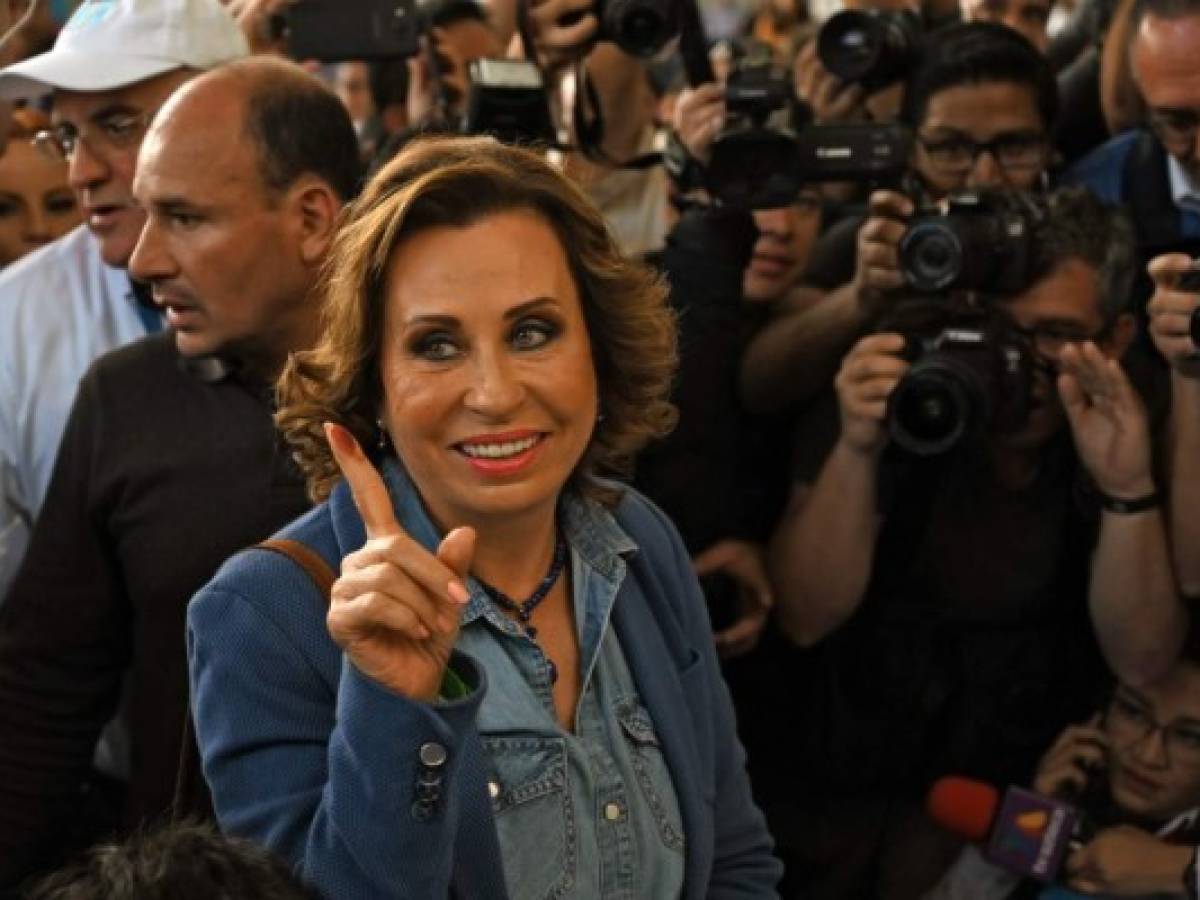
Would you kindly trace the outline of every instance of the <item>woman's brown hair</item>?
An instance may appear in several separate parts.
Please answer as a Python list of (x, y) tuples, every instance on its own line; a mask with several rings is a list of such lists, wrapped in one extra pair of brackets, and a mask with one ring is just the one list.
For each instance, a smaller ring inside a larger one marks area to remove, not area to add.
[(598, 212), (575, 186), (535, 153), (484, 138), (432, 138), (415, 141), (376, 174), (350, 209), (334, 244), (322, 278), (323, 334), (314, 350), (293, 354), (279, 381), (277, 423), (305, 475), (311, 497), (318, 502), (327, 498), (340, 476), (322, 430), (324, 421), (337, 422), (350, 430), (365, 449), (375, 445), (382, 398), (380, 360), (389, 259), (398, 243), (416, 232), (435, 227), (464, 228), (496, 213), (525, 209), (544, 219), (558, 235), (577, 285), (596, 369), (601, 417), (570, 483), (593, 498), (612, 504), (620, 493), (602, 488), (591, 476), (627, 474), (635, 453), (651, 438), (666, 434), (676, 417), (668, 398), (676, 363), (675, 326), (661, 278), (623, 256)]

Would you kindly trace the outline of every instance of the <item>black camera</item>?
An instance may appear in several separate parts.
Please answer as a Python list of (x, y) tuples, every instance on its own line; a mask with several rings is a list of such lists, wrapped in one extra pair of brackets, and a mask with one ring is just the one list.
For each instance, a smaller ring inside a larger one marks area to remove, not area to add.
[(470, 134), (491, 134), (504, 143), (554, 145), (555, 133), (548, 100), (540, 70), (530, 60), (478, 59), (469, 64), (469, 86), (463, 132)]
[(928, 208), (913, 218), (899, 246), (899, 266), (908, 285), (917, 291), (931, 293), (953, 290), (985, 290), (991, 293), (1015, 293), (1027, 287), (1032, 263), (1033, 233), (1040, 214), (1032, 200), (1016, 192), (965, 192), (950, 197), (943, 208)]
[(817, 53), (824, 67), (844, 81), (857, 83), (868, 93), (879, 90), (907, 77), (921, 59), (925, 43), (924, 30), (920, 17), (912, 11), (846, 10), (831, 16), (820, 29), (817, 38)]
[(271, 17), (269, 25), (272, 36), (286, 40), (289, 56), (295, 59), (314, 59), (326, 62), (391, 59), (415, 56), (419, 50), (419, 40), (423, 27), (416, 0), (358, 0), (348, 3), (343, 0), (304, 0)]
[(795, 100), (789, 80), (768, 61), (748, 58), (740, 60), (728, 77), (726, 91), (727, 119), (723, 130), (713, 143), (703, 185), (722, 206), (752, 210), (788, 206), (808, 183), (830, 181), (868, 181), (882, 183), (900, 178), (907, 168), (911, 139), (903, 126), (866, 123), (818, 126), (809, 124), (809, 109)]
[(679, 0), (597, 0), (594, 12), (599, 22), (598, 39), (612, 41), (628, 54), (640, 57), (649, 57), (660, 51), (680, 30), (680, 17)]
[(980, 307), (952, 302), (945, 297), (899, 304), (890, 321), (881, 325), (881, 330), (900, 332), (905, 338), (905, 355), (912, 365), (893, 390), (887, 402), (887, 429), (895, 444), (916, 456), (936, 456), (973, 442), (983, 436), (1010, 433), (1022, 428), (1029, 416), (1035, 359), (1032, 347), (1005, 312), (993, 304)]

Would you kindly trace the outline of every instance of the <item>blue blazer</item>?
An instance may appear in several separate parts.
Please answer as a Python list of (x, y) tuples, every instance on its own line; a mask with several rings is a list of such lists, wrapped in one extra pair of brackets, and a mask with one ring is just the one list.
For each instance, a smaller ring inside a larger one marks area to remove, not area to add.
[[(326, 600), (303, 569), (279, 553), (252, 549), (229, 560), (189, 606), (188, 644), (193, 714), (206, 777), (222, 829), (260, 841), (282, 855), (329, 898), (433, 898), (451, 893), (475, 900), (507, 896), (486, 779), (487, 767), (473, 718), (486, 691), (486, 675), (470, 658), (457, 653), (452, 664), (474, 690), (458, 701), (428, 705), (411, 701), (373, 683), (347, 662), (325, 628)], [(635, 492), (627, 489), (613, 516), (638, 547), (616, 599), (612, 621), (641, 697), (656, 726), (678, 798), (686, 836), (684, 898), (774, 898), (781, 870), (762, 816), (752, 800), (730, 699), (719, 671), (704, 601), (682, 542), (666, 516)], [(279, 534), (311, 546), (337, 571), (341, 559), (365, 543), (365, 530), (344, 481), (325, 502)]]

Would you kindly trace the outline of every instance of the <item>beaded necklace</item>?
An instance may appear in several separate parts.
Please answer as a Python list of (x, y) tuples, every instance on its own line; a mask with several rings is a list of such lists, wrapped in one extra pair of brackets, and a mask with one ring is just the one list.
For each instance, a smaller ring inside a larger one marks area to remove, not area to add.
[[(536, 627), (530, 624), (530, 620), (535, 610), (546, 597), (562, 573), (567, 557), (567, 544), (560, 534), (556, 534), (555, 548), (549, 570), (533, 593), (525, 601), (517, 602), (498, 589), (476, 576), (476, 580), (482, 589), (495, 604), (503, 609), (515, 614), (526, 635), (536, 642), (538, 632)], [(558, 670), (552, 659), (547, 655), (551, 685), (555, 683), (558, 677)]]

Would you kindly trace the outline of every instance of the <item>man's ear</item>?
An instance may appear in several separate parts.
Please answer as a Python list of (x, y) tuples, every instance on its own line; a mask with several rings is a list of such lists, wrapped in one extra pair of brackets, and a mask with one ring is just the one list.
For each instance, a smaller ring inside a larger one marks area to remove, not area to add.
[(1122, 359), (1137, 336), (1138, 328), (1137, 320), (1133, 314), (1128, 312), (1119, 314), (1112, 324), (1109, 336), (1099, 343), (1099, 347), (1106, 356), (1118, 360)]
[(299, 238), (298, 246), (302, 260), (307, 266), (320, 266), (338, 229), (343, 203), (334, 190), (323, 180), (312, 176), (304, 176), (292, 187), (290, 201)]

